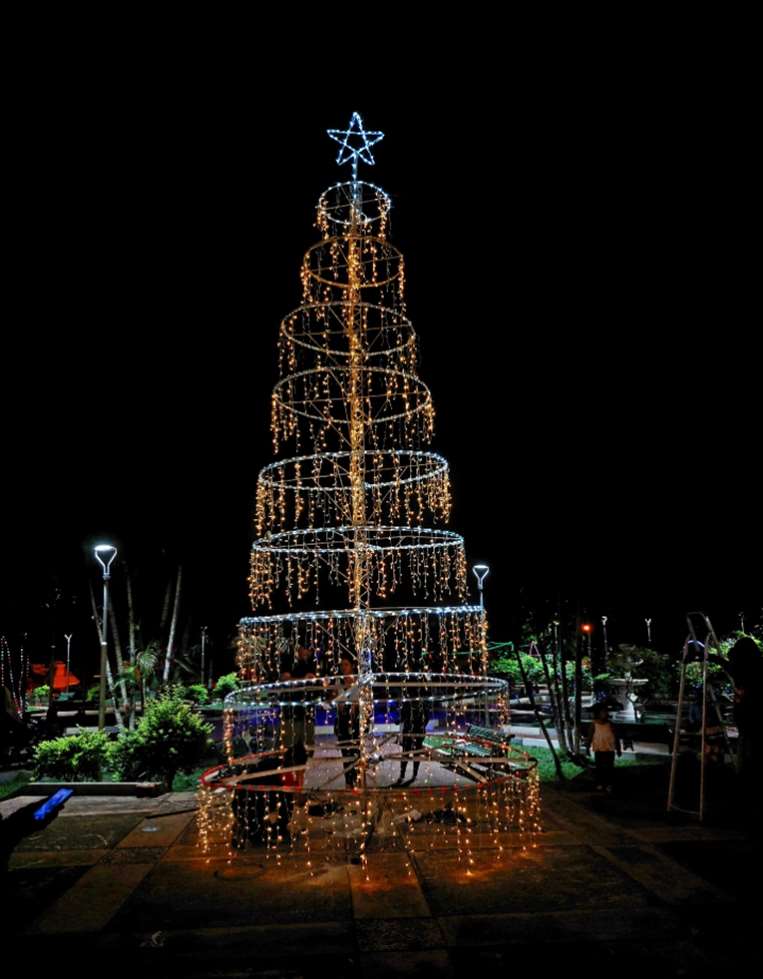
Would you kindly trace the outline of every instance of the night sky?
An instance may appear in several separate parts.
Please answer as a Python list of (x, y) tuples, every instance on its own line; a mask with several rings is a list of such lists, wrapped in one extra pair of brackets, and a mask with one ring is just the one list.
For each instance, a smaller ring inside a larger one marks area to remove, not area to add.
[[(53, 580), (80, 600), (74, 630), (86, 631), (86, 581), (99, 582), (89, 548), (100, 538), (115, 542), (142, 586), (142, 603), (157, 608), (167, 573), (182, 560), (194, 631), (206, 621), (218, 646), (247, 612), (246, 579), (257, 473), (270, 460), (269, 409), (279, 319), (300, 303), (300, 258), (319, 235), (312, 225), (317, 196), (346, 173), (324, 129), (345, 127), (353, 110), (387, 137), (374, 148), (377, 166), (364, 174), (392, 196), (391, 239), (405, 254), (409, 311), (420, 343), (420, 374), (432, 391), (437, 413), (434, 447), (450, 461), (455, 503), (451, 527), (465, 535), (469, 560), (488, 562), (487, 600), (494, 639), (507, 638), (520, 606), (564, 601), (593, 617), (609, 614), (612, 642), (643, 640), (643, 617), (654, 617), (656, 639), (670, 649), (683, 637), (685, 611), (703, 608), (722, 630), (761, 616), (759, 478), (753, 467), (760, 450), (760, 360), (752, 341), (760, 326), (749, 305), (752, 257), (744, 236), (751, 175), (748, 137), (718, 91), (641, 84), (507, 92), (486, 102), (437, 89), (413, 99), (373, 97), (333, 104), (321, 98), (264, 105), (245, 96), (173, 85), (149, 92), (126, 84), (95, 86), (83, 82), (48, 91), (14, 143), (15, 196), (21, 211), (11, 268), (15, 310), (7, 321), (5, 485), (7, 504), (0, 631), (14, 641), (27, 630), (34, 645), (45, 626), (43, 607)], [(96, 655), (95, 631), (82, 638), (81, 656)]]

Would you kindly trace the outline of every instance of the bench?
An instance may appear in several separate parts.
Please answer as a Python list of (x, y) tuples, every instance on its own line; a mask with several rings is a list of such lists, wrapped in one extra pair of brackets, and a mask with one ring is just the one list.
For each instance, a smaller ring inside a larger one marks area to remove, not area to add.
[(466, 734), (471, 737), (479, 738), (491, 744), (506, 748), (511, 740), (513, 739), (513, 735), (504, 733), (494, 728), (490, 728), (474, 724), (468, 724), (466, 730)]
[(432, 734), (424, 738), (423, 747), (429, 750), (432, 756), (441, 762), (446, 767), (475, 781), (483, 783), (489, 781), (491, 771), (495, 768), (505, 769), (513, 767), (509, 761), (486, 764), (486, 760), (495, 759), (497, 754), (508, 756), (509, 743), (514, 736), (497, 730), (474, 724), (468, 724), (463, 736), (458, 733)]

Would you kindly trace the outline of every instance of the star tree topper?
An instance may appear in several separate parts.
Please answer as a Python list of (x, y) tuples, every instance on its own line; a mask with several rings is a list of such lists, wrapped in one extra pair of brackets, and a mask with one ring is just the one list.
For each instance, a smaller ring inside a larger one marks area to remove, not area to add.
[(349, 126), (346, 130), (327, 130), (327, 134), (340, 145), (339, 153), (336, 162), (340, 164), (351, 161), (353, 174), (353, 182), (357, 181), (358, 159), (369, 165), (374, 165), (375, 161), (370, 147), (384, 138), (384, 133), (379, 131), (364, 131), (362, 119), (358, 112), (353, 112)]

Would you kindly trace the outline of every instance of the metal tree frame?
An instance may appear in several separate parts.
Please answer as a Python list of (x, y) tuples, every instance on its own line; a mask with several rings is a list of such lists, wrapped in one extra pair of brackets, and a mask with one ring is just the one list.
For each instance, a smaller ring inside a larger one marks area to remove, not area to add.
[[(258, 477), (256, 505), (256, 536), (251, 553), (250, 594), (254, 613), (239, 623), (238, 664), (241, 677), (252, 685), (225, 700), (229, 736), (239, 716), (244, 726), (282, 708), (316, 709), (341, 696), (340, 659), (348, 655), (356, 666), (354, 681), (359, 706), (358, 783), (360, 790), (378, 791), (368, 776), (379, 760), (379, 744), (374, 735), (374, 706), (424, 698), (464, 715), (465, 703), (507, 705), (505, 683), (487, 678), (487, 622), (484, 607), (469, 603), (465, 543), (458, 533), (431, 525), (448, 523), (451, 505), (448, 463), (427, 447), (433, 435), (434, 411), (431, 394), (417, 373), (416, 333), (405, 309), (404, 257), (388, 240), (390, 199), (383, 190), (358, 178), (358, 162), (374, 163), (369, 147), (383, 134), (365, 132), (356, 113), (347, 131), (328, 133), (341, 144), (338, 162), (352, 163), (352, 180), (330, 186), (319, 198), (316, 224), (323, 238), (306, 252), (301, 269), (303, 303), (281, 321), (278, 345), (279, 380), (273, 389), (271, 423), (274, 453), (293, 447), (293, 453), (264, 467)], [(299, 645), (320, 650), (320, 677), (315, 681), (281, 681), (282, 656)], [(536, 771), (530, 761), (506, 767), (507, 748), (503, 744), (495, 760), (505, 779), (521, 768), (537, 797)], [(216, 770), (204, 782), (212, 794), (222, 778)], [(240, 782), (240, 774), (229, 768), (222, 781)], [(230, 736), (229, 766), (237, 755)], [(324, 594), (334, 607), (322, 608)], [(528, 809), (537, 815), (537, 798)]]
[[(255, 681), (277, 681), (279, 652), (287, 641), (324, 646), (327, 666), (336, 671), (341, 654), (350, 654), (357, 664), (361, 703), (361, 746), (369, 745), (372, 675), (385, 671), (385, 637), (396, 646), (394, 667), (446, 669), (461, 666), (483, 673), (487, 662), (485, 610), (468, 602), (467, 567), (462, 536), (425, 523), (447, 523), (450, 511), (450, 484), (446, 459), (424, 448), (432, 437), (434, 413), (430, 391), (417, 374), (416, 333), (405, 312), (404, 256), (387, 240), (390, 200), (383, 190), (358, 178), (358, 161), (373, 162), (365, 144), (353, 151), (344, 135), (339, 155), (353, 166), (353, 179), (333, 185), (319, 198), (316, 223), (323, 239), (307, 250), (302, 266), (303, 304), (282, 320), (279, 337), (279, 379), (272, 398), (272, 431), (275, 451), (290, 443), (313, 450), (276, 461), (263, 469), (258, 480), (256, 511), (257, 538), (252, 547), (250, 593), (255, 614), (240, 623), (239, 666), (243, 675)], [(339, 587), (346, 592), (346, 608), (316, 610), (323, 588), (335, 595)], [(390, 607), (390, 599), (404, 589), (419, 601), (412, 607)], [(366, 768), (368, 748), (362, 748), (361, 769)]]

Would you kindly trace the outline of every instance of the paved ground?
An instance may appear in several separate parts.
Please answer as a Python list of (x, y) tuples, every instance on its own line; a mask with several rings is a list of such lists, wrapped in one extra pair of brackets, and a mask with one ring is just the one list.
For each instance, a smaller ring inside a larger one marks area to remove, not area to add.
[[(229, 862), (221, 851), (208, 862), (199, 855), (194, 794), (176, 793), (156, 799), (74, 799), (44, 832), (26, 838), (12, 854), (3, 913), (6, 956), (16, 943), (37, 966), (56, 963), (83, 975), (277, 976), (363, 977), (430, 974), (474, 977), (512, 971), (525, 976), (560, 974), (558, 967), (624, 976), (714, 976), (740, 964), (760, 925), (759, 856), (748, 835), (735, 826), (669, 822), (652, 796), (643, 797), (621, 781), (620, 792), (610, 798), (583, 790), (543, 787), (543, 832), (534, 851), (510, 845), (501, 864), (494, 863), (489, 837), (475, 841), (479, 869), (467, 879), (453, 848), (372, 854), (371, 881), (366, 881), (359, 865), (325, 863), (311, 879), (302, 865), (277, 864), (254, 849)], [(2, 803), (4, 812), (21, 801)]]

